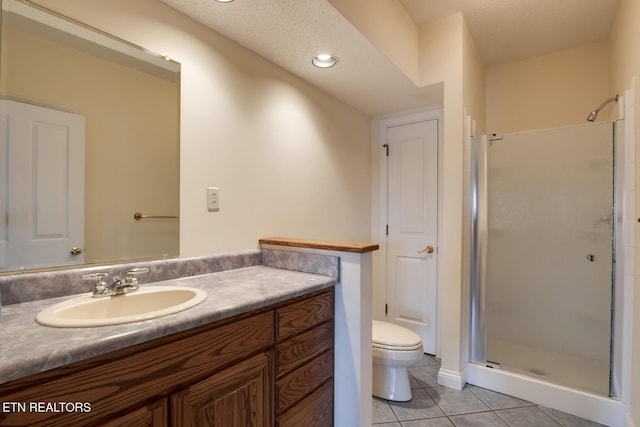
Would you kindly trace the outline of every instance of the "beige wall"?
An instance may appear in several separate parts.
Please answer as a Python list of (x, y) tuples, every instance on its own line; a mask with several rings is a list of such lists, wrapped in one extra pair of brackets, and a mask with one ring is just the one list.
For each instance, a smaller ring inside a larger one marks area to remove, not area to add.
[[(622, 0), (610, 39), (611, 45), (611, 63), (612, 71), (611, 86), (613, 91), (622, 93), (626, 89), (634, 89), (634, 100), (640, 99), (637, 79), (640, 74), (640, 57), (637, 52), (640, 45), (640, 27), (638, 23), (640, 19), (640, 2), (633, 0)], [(632, 304), (632, 314), (629, 319), (630, 323), (634, 325), (631, 334), (631, 392), (628, 419), (629, 427), (640, 426), (640, 324), (638, 320), (640, 313), (640, 277), (636, 271)], [(629, 193), (635, 196), (635, 212), (637, 217), (640, 210), (640, 200), (637, 196), (636, 188), (640, 185), (640, 171), (638, 167), (640, 154), (637, 129), (640, 124), (640, 109), (635, 107), (635, 117), (626, 117), (625, 119), (634, 121), (635, 134), (628, 136), (634, 139), (635, 155), (634, 163), (635, 169), (635, 186), (630, 183)], [(640, 247), (640, 229), (636, 223), (635, 242), (635, 262), (631, 260), (636, 267), (640, 266), (640, 251), (636, 248)]]
[(378, 0), (374, 2), (367, 0), (328, 0), (332, 5), (346, 18), (401, 70), (415, 83), (419, 83), (418, 60), (419, 56), (418, 49), (418, 28), (404, 7), (396, 0)]
[(464, 242), (468, 240), (468, 229), (463, 226), (466, 222), (464, 198), (467, 184), (465, 177), (465, 141), (469, 134), (470, 128), (465, 134), (465, 115), (470, 115), (476, 126), (477, 132), (481, 132), (485, 125), (485, 85), (484, 66), (462, 14), (456, 14), (419, 27), (419, 38), (420, 82), (425, 85), (440, 82), (444, 83), (444, 136), (440, 164), (442, 182), (439, 191), (440, 217), (438, 260), (440, 343), (442, 366), (439, 380), (450, 386), (456, 386), (456, 381), (461, 380), (464, 384), (464, 366), (467, 360), (466, 355), (468, 332), (468, 309), (463, 302), (468, 300), (468, 283), (464, 279)]
[[(368, 118), (285, 71), (157, 1), (151, 0), (68, 0), (62, 4), (54, 0), (41, 0), (49, 7), (154, 51), (168, 55), (182, 64), (181, 96), (180, 256), (193, 256), (255, 248), (260, 237), (277, 235), (310, 238), (349, 240), (368, 240), (370, 232), (370, 135)], [(207, 212), (206, 203), (206, 186), (220, 186), (220, 212)]]
[[(584, 123), (588, 114), (606, 99), (616, 95), (609, 85), (610, 67), (608, 42), (600, 42), (487, 69), (486, 74), (486, 99), (487, 131), (491, 133), (506, 133), (527, 130), (549, 128)], [(607, 119), (613, 107), (609, 106), (599, 114), (598, 120)]]
[[(439, 322), (440, 339), (438, 344), (445, 384), (456, 387), (462, 379), (463, 362), (461, 356), (463, 347), (461, 294), (462, 288), (462, 257), (463, 135), (464, 94), (463, 85), (463, 58), (470, 59), (470, 69), (477, 66), (476, 59), (464, 55), (474, 50), (465, 35), (466, 25), (461, 13), (418, 27), (417, 36), (406, 33), (406, 23), (401, 19), (382, 20), (386, 25), (378, 25), (380, 16), (393, 15), (385, 12), (390, 2), (366, 2), (366, 6), (356, 10), (355, 6), (365, 3), (360, 0), (331, 0), (333, 4), (370, 40), (420, 86), (444, 85), (444, 97), (442, 106), (424, 105), (425, 109), (443, 107), (443, 140), (439, 157), (439, 221), (438, 244)], [(411, 46), (417, 45), (418, 78), (400, 66), (401, 62), (389, 51), (400, 50), (402, 43)], [(377, 195), (383, 185), (377, 172), (380, 167), (378, 132), (379, 120), (374, 120), (372, 141), (373, 193)], [(374, 195), (372, 238), (384, 244), (380, 224), (381, 216), (377, 209), (380, 199)], [(378, 313), (384, 291), (384, 279), (376, 273), (374, 277), (374, 313)], [(484, 116), (484, 103), (474, 97), (483, 90), (472, 87), (473, 94), (467, 100), (479, 109), (478, 115)], [(375, 268), (377, 272), (385, 261), (376, 256)], [(397, 34), (403, 34), (406, 39), (402, 40)], [(464, 50), (468, 42), (469, 51)]]
[(479, 135), (483, 133), (486, 123), (486, 82), (485, 67), (481, 58), (474, 40), (466, 24), (463, 26), (463, 90), (464, 104), (468, 113), (476, 123), (476, 134)]
[(462, 355), (463, 342), (462, 337), (462, 248), (463, 178), (463, 117), (464, 113), (463, 80), (464, 35), (466, 25), (460, 13), (429, 24), (419, 28), (420, 80), (424, 85), (444, 81), (444, 133), (440, 162), (439, 207), (438, 264), (440, 349), (442, 361), (441, 374), (448, 376), (440, 380), (447, 381), (449, 386), (456, 386), (455, 382), (462, 379), (463, 364)]
[[(397, 13), (399, 3), (395, 1), (368, 2), (363, 0), (331, 0), (332, 4), (382, 52), (386, 54), (404, 73), (420, 86), (444, 85), (444, 97), (442, 106), (424, 105), (425, 109), (443, 107), (443, 139), (440, 156), (438, 259), (440, 354), (442, 361), (442, 379), (448, 385), (459, 388), (463, 379), (463, 348), (467, 346), (463, 336), (462, 290), (463, 194), (463, 167), (464, 115), (465, 107), (476, 111), (477, 117), (484, 121), (483, 77), (472, 73), (481, 72), (483, 67), (461, 13), (416, 28), (418, 33), (413, 32), (414, 24), (408, 21), (405, 14)], [(378, 210), (380, 189), (383, 184), (377, 171), (380, 167), (379, 146), (377, 135), (380, 117), (373, 121), (372, 156), (372, 190), (375, 202), (372, 206), (372, 239), (384, 244), (384, 235), (380, 233), (381, 214)], [(374, 313), (378, 313), (384, 293), (384, 280), (379, 274), (374, 273)], [(412, 55), (417, 46), (417, 78), (413, 68), (413, 61), (405, 58)], [(378, 273), (383, 262), (382, 254), (374, 259), (374, 269)]]
[[(462, 349), (467, 345), (463, 338), (462, 283), (463, 164), (464, 118), (465, 107), (474, 113), (482, 125), (484, 121), (484, 85), (483, 66), (462, 15), (458, 14), (418, 27), (417, 36), (406, 30), (414, 26), (389, 11), (392, 2), (364, 2), (360, 0), (331, 0), (333, 4), (370, 40), (420, 86), (444, 85), (443, 106), (425, 106), (425, 108), (443, 107), (443, 139), (440, 156), (438, 259), (440, 354), (442, 361), (442, 372), (447, 377), (441, 379), (454, 387), (463, 377)], [(373, 194), (378, 194), (382, 185), (376, 170), (380, 167), (379, 152), (378, 148), (380, 143), (375, 136), (372, 140)], [(417, 80), (411, 67), (407, 68), (394, 52), (410, 53), (400, 47), (417, 45)], [(384, 242), (384, 236), (380, 234), (380, 213), (376, 210), (380, 199), (374, 195), (372, 238), (377, 241)], [(384, 280), (378, 275), (374, 275), (374, 313), (381, 304), (384, 293)], [(379, 120), (375, 120), (373, 126), (374, 135), (378, 130)], [(376, 269), (385, 261), (376, 257)], [(380, 19), (391, 15), (394, 19)]]
[(11, 97), (69, 111), (84, 116), (86, 125), (85, 157), (85, 262), (90, 263), (178, 254), (179, 223), (174, 220), (137, 222), (133, 218), (134, 212), (140, 211), (147, 214), (178, 215), (179, 211), (179, 107), (179, 88), (176, 83), (143, 73), (137, 70), (25, 32), (15, 30), (3, 32), (3, 64), (3, 90)]

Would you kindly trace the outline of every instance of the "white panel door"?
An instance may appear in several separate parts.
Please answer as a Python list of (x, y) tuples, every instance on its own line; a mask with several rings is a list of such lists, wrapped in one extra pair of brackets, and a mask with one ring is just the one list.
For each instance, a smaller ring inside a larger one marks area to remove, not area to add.
[(435, 354), (436, 342), (436, 334), (437, 288), (436, 284), (437, 230), (437, 119), (389, 128), (387, 133), (388, 141), (388, 199), (387, 272), (387, 320), (412, 330), (422, 337), (425, 352)]
[[(84, 260), (83, 252), (84, 244), (84, 118), (78, 115), (13, 101), (2, 101), (2, 110), (7, 119), (5, 125), (8, 144), (8, 227), (5, 259), (7, 268), (81, 264)], [(73, 254), (72, 248), (79, 248), (82, 252)]]

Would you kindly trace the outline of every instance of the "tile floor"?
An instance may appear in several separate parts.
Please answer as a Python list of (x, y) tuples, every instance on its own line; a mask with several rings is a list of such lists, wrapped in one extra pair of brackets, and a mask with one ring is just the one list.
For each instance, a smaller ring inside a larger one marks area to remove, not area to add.
[(594, 427), (603, 425), (555, 410), (535, 405), (529, 402), (478, 387), (469, 385), (460, 391), (437, 385), (438, 361), (426, 354), (423, 360), (409, 370), (412, 387), (413, 399), (408, 402), (392, 402), (373, 397), (373, 427), (495, 427)]

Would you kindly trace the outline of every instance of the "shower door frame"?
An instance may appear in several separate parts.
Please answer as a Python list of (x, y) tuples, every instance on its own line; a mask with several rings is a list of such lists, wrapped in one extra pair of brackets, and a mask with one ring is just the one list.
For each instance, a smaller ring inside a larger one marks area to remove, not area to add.
[[(470, 218), (471, 222), (470, 233), (470, 294), (469, 362), (465, 369), (467, 383), (524, 399), (613, 426), (624, 426), (625, 406), (618, 400), (581, 391), (503, 369), (495, 369), (486, 361), (487, 333), (487, 299), (486, 264), (488, 235), (487, 214), (487, 145), (492, 140), (500, 140), (500, 136), (494, 134), (482, 136), (471, 141), (470, 152), (470, 179), (471, 189)], [(620, 190), (616, 187), (613, 200), (614, 212), (618, 211), (620, 200)], [(614, 137), (614, 179), (616, 179), (616, 166), (620, 160), (617, 154), (617, 141)], [(613, 239), (622, 232), (621, 227), (615, 226)], [(618, 357), (612, 354), (611, 364)], [(618, 336), (612, 335), (612, 340), (621, 338)], [(614, 130), (617, 124), (611, 123)]]
[(472, 139), (470, 148), (471, 164), (471, 226), (470, 230), (471, 248), (470, 259), (471, 263), (470, 272), (471, 323), (470, 328), (470, 362), (486, 364), (487, 328), (487, 300), (486, 277), (485, 273), (487, 249), (487, 231), (486, 217), (487, 207), (486, 198), (488, 185), (486, 172), (487, 158), (487, 151), (486, 146), (493, 135), (482, 135), (480, 140)]

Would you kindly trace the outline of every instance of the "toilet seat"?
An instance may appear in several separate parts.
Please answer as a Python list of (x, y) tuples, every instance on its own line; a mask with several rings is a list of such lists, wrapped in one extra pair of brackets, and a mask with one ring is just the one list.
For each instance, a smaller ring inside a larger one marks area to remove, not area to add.
[(375, 348), (383, 350), (392, 351), (410, 351), (421, 350), (422, 348), (422, 344), (420, 344), (413, 346), (407, 347), (409, 346), (394, 346), (386, 345), (372, 344), (372, 347)]
[(414, 351), (422, 348), (422, 342), (420, 337), (412, 331), (400, 326), (391, 323), (373, 320), (372, 329), (372, 346), (380, 349), (396, 351)]

